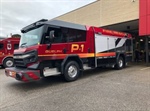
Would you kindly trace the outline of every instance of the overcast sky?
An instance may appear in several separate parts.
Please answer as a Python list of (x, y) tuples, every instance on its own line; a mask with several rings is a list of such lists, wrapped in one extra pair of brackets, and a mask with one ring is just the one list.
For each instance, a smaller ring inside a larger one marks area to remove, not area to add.
[(7, 37), (5, 36), (10, 36), (10, 33), (15, 34), (19, 34), (21, 33), (20, 30), (21, 29), (27, 25), (44, 18), (45, 19), (52, 19), (56, 17), (83, 6), (95, 1), (97, 0), (0, 0), (0, 36)]

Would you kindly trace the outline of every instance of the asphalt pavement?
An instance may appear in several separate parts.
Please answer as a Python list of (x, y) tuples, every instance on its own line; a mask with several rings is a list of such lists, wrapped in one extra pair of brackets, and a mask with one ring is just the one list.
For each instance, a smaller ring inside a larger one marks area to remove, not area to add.
[(137, 64), (129, 64), (129, 66), (121, 70), (115, 70), (110, 68), (104, 69), (98, 68), (100, 69), (93, 69), (84, 71), (83, 75), (76, 81), (72, 82), (65, 82), (61, 76), (54, 76), (46, 78), (41, 79), (41, 80), (28, 83), (23, 83), (12, 78), (4, 76), (4, 69), (0, 69), (0, 111), (150, 111), (150, 68), (145, 65), (139, 63)]

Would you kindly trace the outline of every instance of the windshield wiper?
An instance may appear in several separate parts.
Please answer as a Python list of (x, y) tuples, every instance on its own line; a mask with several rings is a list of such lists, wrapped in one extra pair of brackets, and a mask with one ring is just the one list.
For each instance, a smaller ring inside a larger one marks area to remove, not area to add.
[(26, 46), (27, 43), (23, 43), (19, 46), (21, 47)]

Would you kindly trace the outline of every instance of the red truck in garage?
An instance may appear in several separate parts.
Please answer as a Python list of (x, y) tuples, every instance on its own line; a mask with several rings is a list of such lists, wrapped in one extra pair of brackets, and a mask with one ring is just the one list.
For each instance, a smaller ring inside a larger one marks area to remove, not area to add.
[(43, 19), (21, 29), (22, 34), (23, 32), (20, 42), (19, 49), (14, 50), (14, 59), (15, 67), (7, 68), (5, 70), (5, 74), (14, 78), (21, 81), (27, 82), (35, 80), (39, 80), (41, 78), (46, 76), (47, 70), (54, 68), (63, 75), (66, 81), (73, 81), (77, 79), (82, 73), (84, 69), (83, 67), (85, 63), (89, 67), (95, 68), (98, 67), (109, 66), (113, 67), (117, 69), (121, 69), (125, 67), (128, 62), (132, 60), (132, 37), (130, 34), (101, 28), (92, 26), (88, 26), (71, 23), (58, 20), (47, 20)]
[(5, 37), (0, 37), (0, 65), (1, 65), (6, 68), (6, 67), (10, 67), (14, 66), (13, 56), (14, 50), (18, 48), (19, 46), (19, 44), (20, 38), (15, 37), (3, 38)]

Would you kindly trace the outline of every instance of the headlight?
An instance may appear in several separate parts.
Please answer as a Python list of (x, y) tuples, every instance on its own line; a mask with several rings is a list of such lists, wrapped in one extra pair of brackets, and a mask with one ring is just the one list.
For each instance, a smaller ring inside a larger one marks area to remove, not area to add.
[(34, 56), (38, 55), (37, 54), (37, 51), (32, 51), (27, 53), (20, 55), (22, 54), (16, 55), (14, 55), (13, 58), (16, 59), (21, 59), (28, 58)]
[(17, 55), (12, 58), (16, 59), (21, 59), (26, 58), (31, 56), (31, 54), (27, 54), (23, 55), (18, 55), (17, 57)]

